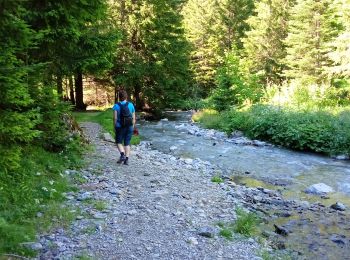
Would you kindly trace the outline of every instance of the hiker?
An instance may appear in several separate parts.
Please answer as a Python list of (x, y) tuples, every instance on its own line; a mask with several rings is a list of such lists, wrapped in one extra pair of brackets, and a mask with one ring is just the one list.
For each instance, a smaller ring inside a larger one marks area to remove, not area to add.
[(119, 164), (123, 163), (124, 165), (128, 165), (128, 163), (130, 152), (130, 143), (133, 133), (136, 121), (134, 105), (130, 102), (127, 101), (128, 96), (126, 90), (120, 90), (118, 94), (120, 102), (116, 103), (113, 107), (114, 113), (113, 120), (115, 129), (117, 146), (120, 153), (120, 157), (117, 163)]

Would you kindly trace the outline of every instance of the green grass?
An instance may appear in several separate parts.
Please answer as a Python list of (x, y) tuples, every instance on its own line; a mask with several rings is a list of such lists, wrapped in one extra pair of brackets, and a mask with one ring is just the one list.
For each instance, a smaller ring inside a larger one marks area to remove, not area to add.
[(224, 182), (223, 179), (219, 176), (213, 176), (211, 179), (212, 182), (216, 183), (220, 184), (218, 183), (223, 183)]
[(244, 236), (245, 237), (251, 237), (258, 234), (258, 226), (260, 222), (260, 221), (256, 214), (251, 212), (247, 212), (240, 208), (236, 208), (235, 210), (237, 217), (236, 221), (231, 223), (226, 223), (226, 224), (221, 222), (217, 224), (221, 229), (220, 231), (220, 235), (230, 240), (232, 239), (234, 234), (239, 234)]
[(70, 209), (62, 206), (62, 202), (65, 200), (61, 193), (73, 190), (74, 188), (64, 173), (64, 170), (76, 168), (82, 166), (81, 153), (84, 148), (77, 141), (73, 141), (62, 153), (51, 153), (39, 147), (23, 147), (23, 152), (27, 155), (22, 157), (20, 164), (21, 166), (16, 172), (0, 173), (0, 255), (8, 253), (15, 253), (19, 255), (32, 256), (36, 254), (20, 245), (21, 243), (36, 241), (36, 233), (45, 231), (58, 226), (62, 227), (66, 226), (74, 219), (75, 213)]
[(221, 236), (229, 240), (231, 240), (233, 237), (233, 231), (231, 229), (227, 228), (222, 228), (219, 233)]
[(93, 207), (97, 210), (100, 211), (105, 210), (107, 207), (107, 203), (105, 201), (101, 200), (96, 200), (92, 202)]
[[(113, 137), (115, 134), (114, 135), (113, 116), (113, 110), (111, 109), (107, 109), (107, 110), (99, 112), (77, 112), (73, 113), (74, 116), (78, 122), (93, 122), (98, 123), (102, 126), (105, 131), (110, 133)], [(139, 136), (132, 135), (131, 144), (135, 145), (139, 144), (141, 140)]]
[(236, 212), (237, 218), (234, 224), (233, 230), (235, 232), (245, 236), (248, 237), (252, 236), (256, 234), (258, 230), (259, 219), (257, 215), (256, 214), (251, 212), (247, 212), (240, 208), (236, 208)]

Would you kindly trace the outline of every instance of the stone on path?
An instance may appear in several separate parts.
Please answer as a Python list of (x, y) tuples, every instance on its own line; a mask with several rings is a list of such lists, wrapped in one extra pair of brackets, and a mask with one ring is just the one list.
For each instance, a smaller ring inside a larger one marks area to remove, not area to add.
[(114, 144), (115, 140), (109, 133), (103, 133), (103, 140), (109, 142), (113, 142)]
[(334, 192), (333, 188), (323, 183), (317, 183), (319, 184), (314, 184), (308, 187), (305, 191), (305, 193), (320, 195), (326, 194), (327, 193)]
[(339, 202), (337, 202), (329, 207), (332, 207), (330, 208), (341, 211), (345, 211), (346, 207), (345, 205)]

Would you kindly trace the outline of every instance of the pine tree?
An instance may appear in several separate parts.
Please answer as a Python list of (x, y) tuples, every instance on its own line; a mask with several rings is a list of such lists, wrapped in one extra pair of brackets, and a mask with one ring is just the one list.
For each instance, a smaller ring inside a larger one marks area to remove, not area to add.
[(339, 0), (334, 3), (338, 11), (339, 19), (342, 27), (342, 31), (336, 39), (330, 44), (333, 50), (330, 54), (330, 57), (333, 62), (333, 66), (330, 68), (330, 72), (338, 76), (343, 77), (350, 79), (350, 0)]
[(32, 47), (35, 39), (32, 31), (23, 19), (23, 17), (26, 12), (22, 5), (22, 1), (2, 1), (0, 11), (0, 75), (0, 90), (1, 94), (0, 99), (0, 174), (14, 169), (19, 166), (21, 151), (20, 144), (28, 143), (40, 133), (34, 129), (39, 120), (37, 111), (31, 108), (34, 101), (30, 95), (28, 87), (28, 76), (35, 67), (27, 63), (28, 49)]
[(126, 0), (113, 3), (116, 11), (117, 22), (122, 30), (123, 38), (119, 46), (118, 57), (116, 60), (114, 70), (114, 77), (117, 85), (124, 87), (132, 93), (138, 108), (142, 108), (147, 100), (147, 105), (160, 108), (166, 106), (174, 106), (187, 91), (189, 79), (188, 51), (188, 47), (181, 24), (182, 17), (179, 14), (179, 9), (182, 3), (176, 0), (145, 0), (141, 1)]
[(286, 64), (288, 68), (284, 74), (291, 79), (300, 79), (302, 83), (309, 84), (316, 84), (318, 85), (327, 81), (327, 76), (326, 69), (332, 64), (328, 55), (330, 51), (329, 44), (338, 33), (339, 27), (335, 15), (335, 11), (330, 0), (298, 0), (296, 5), (292, 8), (291, 15), (291, 19), (289, 25), (289, 34), (285, 41), (287, 48)]
[(241, 39), (248, 27), (246, 20), (252, 13), (254, 5), (254, 1), (220, 0), (189, 0), (183, 8), (184, 22), (187, 37), (192, 46), (191, 59), (191, 67), (195, 75), (195, 80), (204, 93), (201, 94), (207, 95), (211, 89), (215, 87), (215, 78), (217, 73), (217, 69), (223, 64), (226, 55), (232, 48), (241, 49), (242, 45)]
[(251, 29), (246, 33), (246, 37), (244, 40), (244, 50), (248, 66), (251, 73), (259, 75), (265, 83), (280, 83), (283, 79), (282, 71), (283, 71), (285, 67), (283, 60), (286, 55), (284, 41), (287, 35), (287, 24), (291, 2), (290, 0), (263, 0), (256, 5), (256, 15), (251, 17), (247, 21)]

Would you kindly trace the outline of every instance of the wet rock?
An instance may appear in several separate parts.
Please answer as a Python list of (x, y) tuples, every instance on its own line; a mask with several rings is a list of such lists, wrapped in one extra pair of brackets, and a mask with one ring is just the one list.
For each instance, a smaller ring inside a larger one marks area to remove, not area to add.
[(231, 133), (231, 137), (234, 138), (243, 137), (244, 135), (245, 134), (241, 131), (235, 130), (235, 131)]
[(333, 188), (323, 183), (317, 183), (319, 184), (314, 184), (308, 187), (305, 191), (305, 193), (320, 195), (323, 195), (332, 192), (334, 192)]
[(281, 226), (279, 226), (275, 224), (274, 223), (275, 233), (276, 233), (283, 236), (287, 236), (290, 232), (289, 230)]
[(183, 161), (187, 164), (193, 164), (193, 159), (188, 158)]
[(178, 147), (176, 146), (172, 146), (168, 149), (170, 149), (170, 151), (174, 151), (178, 149)]
[(349, 160), (349, 156), (347, 155), (339, 155), (335, 157), (335, 159), (340, 160)]
[(346, 207), (345, 205), (339, 202), (335, 202), (337, 203), (331, 205), (330, 207), (333, 209), (341, 211), (345, 211)]
[(205, 237), (209, 238), (213, 238), (215, 236), (216, 230), (215, 228), (208, 226), (204, 226), (206, 227), (203, 227), (198, 230), (198, 234)]
[(266, 146), (266, 142), (261, 141), (257, 140), (253, 140), (252, 144), (255, 146), (261, 147)]

